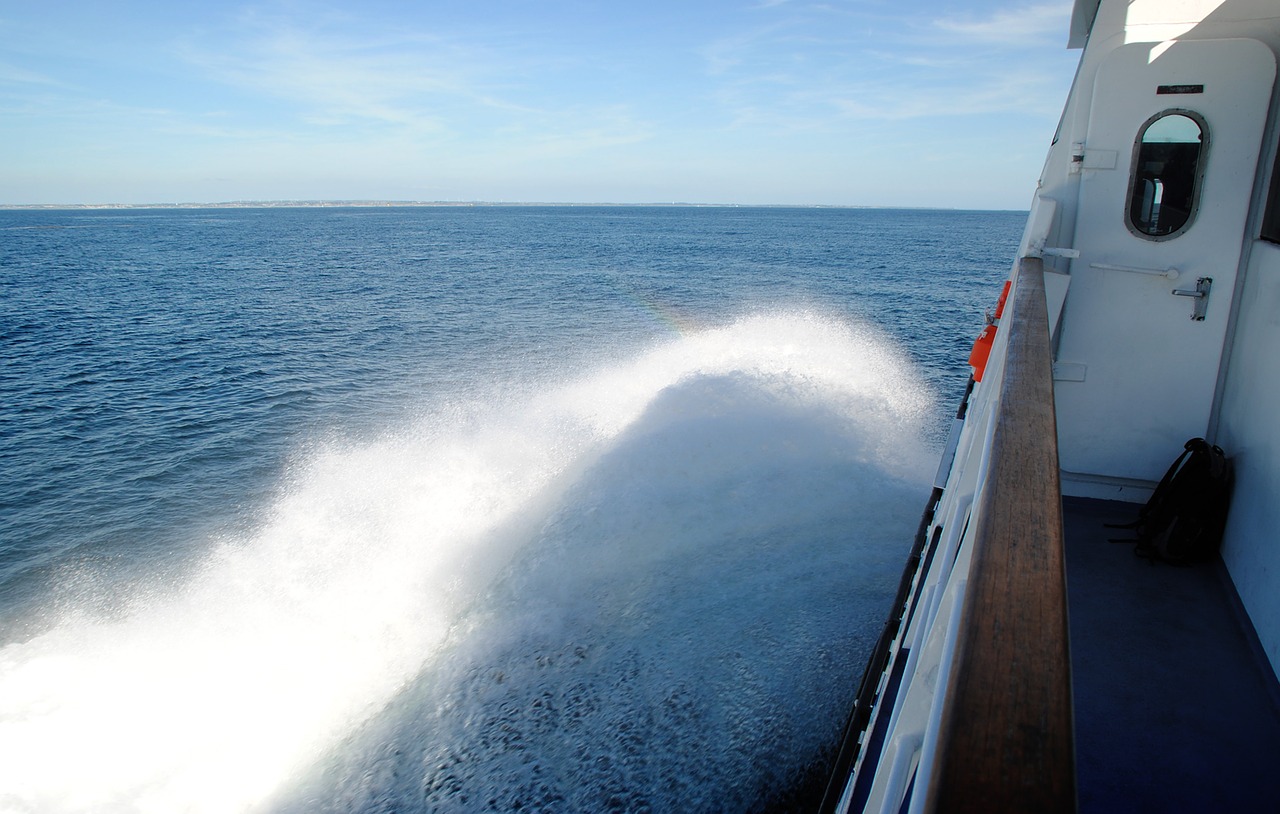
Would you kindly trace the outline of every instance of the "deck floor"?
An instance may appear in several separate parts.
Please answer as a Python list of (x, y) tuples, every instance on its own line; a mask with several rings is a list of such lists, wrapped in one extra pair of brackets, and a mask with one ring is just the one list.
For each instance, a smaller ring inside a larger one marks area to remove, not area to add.
[(1125, 531), (1103, 528), (1104, 523), (1130, 522), (1136, 514), (1135, 505), (1102, 501), (1070, 499), (1064, 500), (1079, 802), (1079, 812), (1280, 812), (1280, 690), (1219, 562), (1182, 568), (1136, 558), (1130, 545), (1108, 543), (1108, 538), (1127, 536)]

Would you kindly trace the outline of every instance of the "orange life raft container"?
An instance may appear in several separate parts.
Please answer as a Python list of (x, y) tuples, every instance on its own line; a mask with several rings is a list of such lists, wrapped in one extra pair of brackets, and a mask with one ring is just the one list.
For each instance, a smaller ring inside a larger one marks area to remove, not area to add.
[(1011, 281), (1006, 281), (998, 300), (994, 316), (982, 330), (976, 339), (970, 354), (968, 362), (973, 370), (973, 377), (975, 382), (981, 382), (984, 374), (997, 330), (1011, 286)]

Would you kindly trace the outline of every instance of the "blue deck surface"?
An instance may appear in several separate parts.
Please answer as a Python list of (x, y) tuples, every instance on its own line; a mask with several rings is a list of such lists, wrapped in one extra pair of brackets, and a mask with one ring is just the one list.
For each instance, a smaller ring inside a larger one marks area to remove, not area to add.
[(1280, 690), (1220, 562), (1190, 567), (1153, 564), (1134, 555), (1132, 546), (1110, 543), (1108, 538), (1128, 536), (1126, 531), (1104, 528), (1104, 523), (1125, 523), (1137, 516), (1134, 504), (1070, 499), (1064, 501), (1077, 754), (1079, 812), (1280, 812)]

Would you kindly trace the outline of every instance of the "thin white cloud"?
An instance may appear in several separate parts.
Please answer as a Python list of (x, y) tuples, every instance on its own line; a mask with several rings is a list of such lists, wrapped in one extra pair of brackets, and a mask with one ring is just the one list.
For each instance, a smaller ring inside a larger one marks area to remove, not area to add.
[(984, 18), (946, 18), (934, 20), (933, 24), (936, 28), (960, 39), (974, 43), (1011, 45), (1023, 47), (1049, 41), (1064, 42), (1072, 8), (1070, 2), (1055, 2), (998, 11)]
[(186, 46), (184, 56), (216, 81), (249, 91), (252, 96), (280, 99), (288, 109), (279, 121), (282, 128), (294, 121), (294, 140), (401, 145), (449, 144), (455, 155), (491, 154), (498, 161), (513, 152), (542, 158), (579, 155), (652, 139), (653, 127), (635, 115), (628, 104), (611, 99), (594, 105), (590, 99), (556, 96), (554, 82), (540, 87), (539, 72), (556, 74), (564, 65), (534, 50), (511, 53), (502, 50), (502, 37), (491, 32), (482, 45), (462, 36), (406, 31), (343, 30), (339, 20), (302, 25), (295, 21), (249, 17), (231, 46), (217, 52)]
[(754, 64), (756, 55), (760, 49), (772, 46), (783, 27), (780, 23), (756, 28), (720, 38), (699, 49), (709, 75), (718, 76), (726, 74), (741, 66)]
[(306, 32), (280, 31), (243, 43), (232, 51), (214, 53), (186, 48), (185, 57), (205, 70), (211, 78), (293, 103), (304, 109), (304, 117), (316, 123), (340, 124), (359, 119), (423, 127), (435, 127), (428, 98), (462, 93), (459, 77), (407, 52), (387, 50), (384, 46), (315, 35)]
[[(1058, 2), (996, 12), (984, 17), (921, 19), (908, 15), (892, 16), (845, 8), (837, 26), (829, 15), (813, 14), (813, 7), (789, 7), (768, 27), (757, 27), (735, 37), (725, 36), (703, 51), (718, 101), (732, 130), (763, 128), (781, 131), (834, 131), (854, 121), (886, 121), (1006, 113), (1054, 116), (1060, 107), (1074, 56), (1061, 47), (1070, 14), (1069, 4)], [(1007, 69), (1012, 59), (1021, 66), (1015, 73)], [(1044, 47), (1051, 40), (1058, 48)]]
[(0, 84), (54, 87), (68, 87), (63, 83), (50, 76), (7, 63), (0, 62)]
[(899, 120), (921, 118), (954, 118), (1013, 112), (1030, 115), (1050, 115), (1060, 107), (1061, 99), (1046, 95), (1043, 90), (1052, 84), (1055, 78), (1034, 72), (1020, 71), (982, 79), (982, 81), (918, 89), (908, 94), (901, 94), (876, 87), (863, 87), (844, 94), (828, 96), (824, 101), (840, 111), (844, 117), (857, 119)]

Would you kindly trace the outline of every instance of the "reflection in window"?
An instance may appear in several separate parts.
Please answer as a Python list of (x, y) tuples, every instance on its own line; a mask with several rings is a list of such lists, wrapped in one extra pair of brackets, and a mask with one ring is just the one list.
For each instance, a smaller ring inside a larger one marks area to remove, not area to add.
[(1194, 214), (1208, 134), (1202, 119), (1188, 111), (1166, 111), (1149, 120), (1140, 133), (1135, 145), (1132, 183), (1129, 194), (1128, 219), (1130, 228), (1139, 235), (1160, 238), (1175, 236), (1189, 224)]

